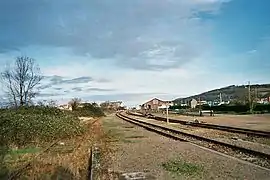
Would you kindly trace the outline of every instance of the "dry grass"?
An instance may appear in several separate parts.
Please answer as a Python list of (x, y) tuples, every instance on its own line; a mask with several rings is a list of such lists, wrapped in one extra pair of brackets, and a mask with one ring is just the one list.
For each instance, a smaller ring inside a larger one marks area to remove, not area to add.
[(87, 126), (87, 131), (81, 136), (75, 137), (70, 139), (66, 139), (56, 143), (46, 151), (34, 154), (32, 153), (27, 153), (20, 155), (17, 159), (8, 165), (10, 165), (9, 169), (15, 169), (21, 171), (19, 176), (29, 179), (56, 179), (60, 178), (65, 179), (85, 179), (87, 175), (88, 162), (90, 153), (90, 149), (92, 146), (96, 146), (100, 149), (102, 156), (100, 164), (102, 165), (101, 169), (105, 169), (100, 173), (104, 174), (106, 171), (106, 165), (109, 165), (107, 156), (113, 151), (110, 147), (106, 142), (109, 137), (102, 131), (99, 120), (95, 120), (84, 121), (86, 128)]

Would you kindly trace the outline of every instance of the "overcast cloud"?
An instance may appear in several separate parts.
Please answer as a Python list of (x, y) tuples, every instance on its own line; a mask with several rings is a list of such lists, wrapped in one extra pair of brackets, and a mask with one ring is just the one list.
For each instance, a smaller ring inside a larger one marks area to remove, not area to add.
[(124, 99), (129, 104), (139, 104), (154, 96), (167, 99), (187, 96), (211, 89), (234, 84), (243, 84), (249, 81), (256, 83), (264, 83), (269, 81), (269, 71), (270, 65), (268, 60), (269, 52), (269, 16), (265, 15), (269, 11), (264, 1), (222, 0), (23, 0), (0, 0), (0, 71), (6, 62), (11, 62), (17, 55), (27, 55), (36, 59), (45, 78), (40, 85), (41, 94), (43, 98), (55, 98), (61, 101), (68, 98), (77, 97), (85, 98), (89, 100), (109, 100)]
[[(1, 2), (0, 11), (1, 23), (0, 52), (5, 52), (13, 50), (18, 50), (24, 47), (38, 45), (38, 46), (61, 47), (70, 48), (75, 54), (85, 56), (89, 55), (95, 59), (109, 59), (119, 65), (131, 68), (142, 69), (149, 69), (154, 70), (168, 68), (176, 68), (199, 57), (210, 45), (207, 37), (209, 25), (196, 16), (199, 13), (213, 13), (217, 12), (224, 1), (218, 0), (197, 0), (193, 1), (185, 0), (135, 0), (137, 1), (123, 0), (112, 1), (104, 0), (82, 0), (78, 1), (68, 0), (63, 1), (43, 0), (38, 1), (28, 0), (24, 1), (12, 0), (5, 0)], [(19, 29), (21, 35), (18, 39), (16, 28)], [(16, 13), (10, 14), (11, 9)]]

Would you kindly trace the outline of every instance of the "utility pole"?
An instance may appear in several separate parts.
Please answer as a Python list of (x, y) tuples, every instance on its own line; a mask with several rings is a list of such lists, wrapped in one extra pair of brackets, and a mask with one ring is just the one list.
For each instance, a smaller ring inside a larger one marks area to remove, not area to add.
[(169, 103), (166, 103), (166, 113), (167, 123), (169, 123), (169, 119), (168, 114)]
[(222, 103), (222, 94), (221, 91), (219, 97), (220, 95), (220, 103)]
[(249, 104), (250, 112), (252, 112), (252, 108), (251, 105), (252, 107), (251, 98), (251, 90), (250, 81), (248, 81), (248, 94)]
[(255, 100), (257, 103), (258, 93), (258, 87), (255, 87)]
[(202, 115), (201, 108), (201, 98), (199, 96), (199, 111), (200, 117)]

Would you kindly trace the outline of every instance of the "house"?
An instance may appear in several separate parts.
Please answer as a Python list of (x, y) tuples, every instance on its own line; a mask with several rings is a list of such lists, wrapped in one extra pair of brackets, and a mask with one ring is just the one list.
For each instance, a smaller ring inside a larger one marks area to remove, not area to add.
[(196, 107), (198, 103), (198, 101), (194, 99), (193, 98), (190, 102), (191, 108), (194, 108), (192, 109), (196, 108)]
[(257, 103), (262, 104), (269, 104), (270, 102), (270, 97), (265, 97), (267, 98), (262, 98), (258, 100), (257, 99)]
[(173, 105), (172, 101), (164, 101), (157, 98), (153, 98), (155, 99), (150, 100), (145, 103), (141, 105), (141, 109), (153, 110), (157, 110), (167, 108), (165, 107)]
[(72, 110), (72, 108), (70, 104), (62, 104), (64, 105), (59, 105), (58, 108), (62, 110)]
[(204, 105), (208, 104), (208, 102), (204, 100), (200, 100), (202, 101), (197, 101), (197, 105)]

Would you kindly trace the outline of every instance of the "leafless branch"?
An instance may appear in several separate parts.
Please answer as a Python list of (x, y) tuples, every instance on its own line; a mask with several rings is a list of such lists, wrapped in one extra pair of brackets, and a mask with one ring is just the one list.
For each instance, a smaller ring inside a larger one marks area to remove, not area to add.
[(4, 86), (6, 88), (6, 92), (11, 102), (15, 107), (27, 105), (30, 103), (33, 98), (35, 98), (38, 93), (39, 92), (35, 91), (35, 87), (39, 84), (43, 77), (40, 74), (40, 70), (33, 59), (28, 57), (22, 56), (18, 57), (17, 56), (15, 63), (13, 67), (8, 67), (1, 75)]

